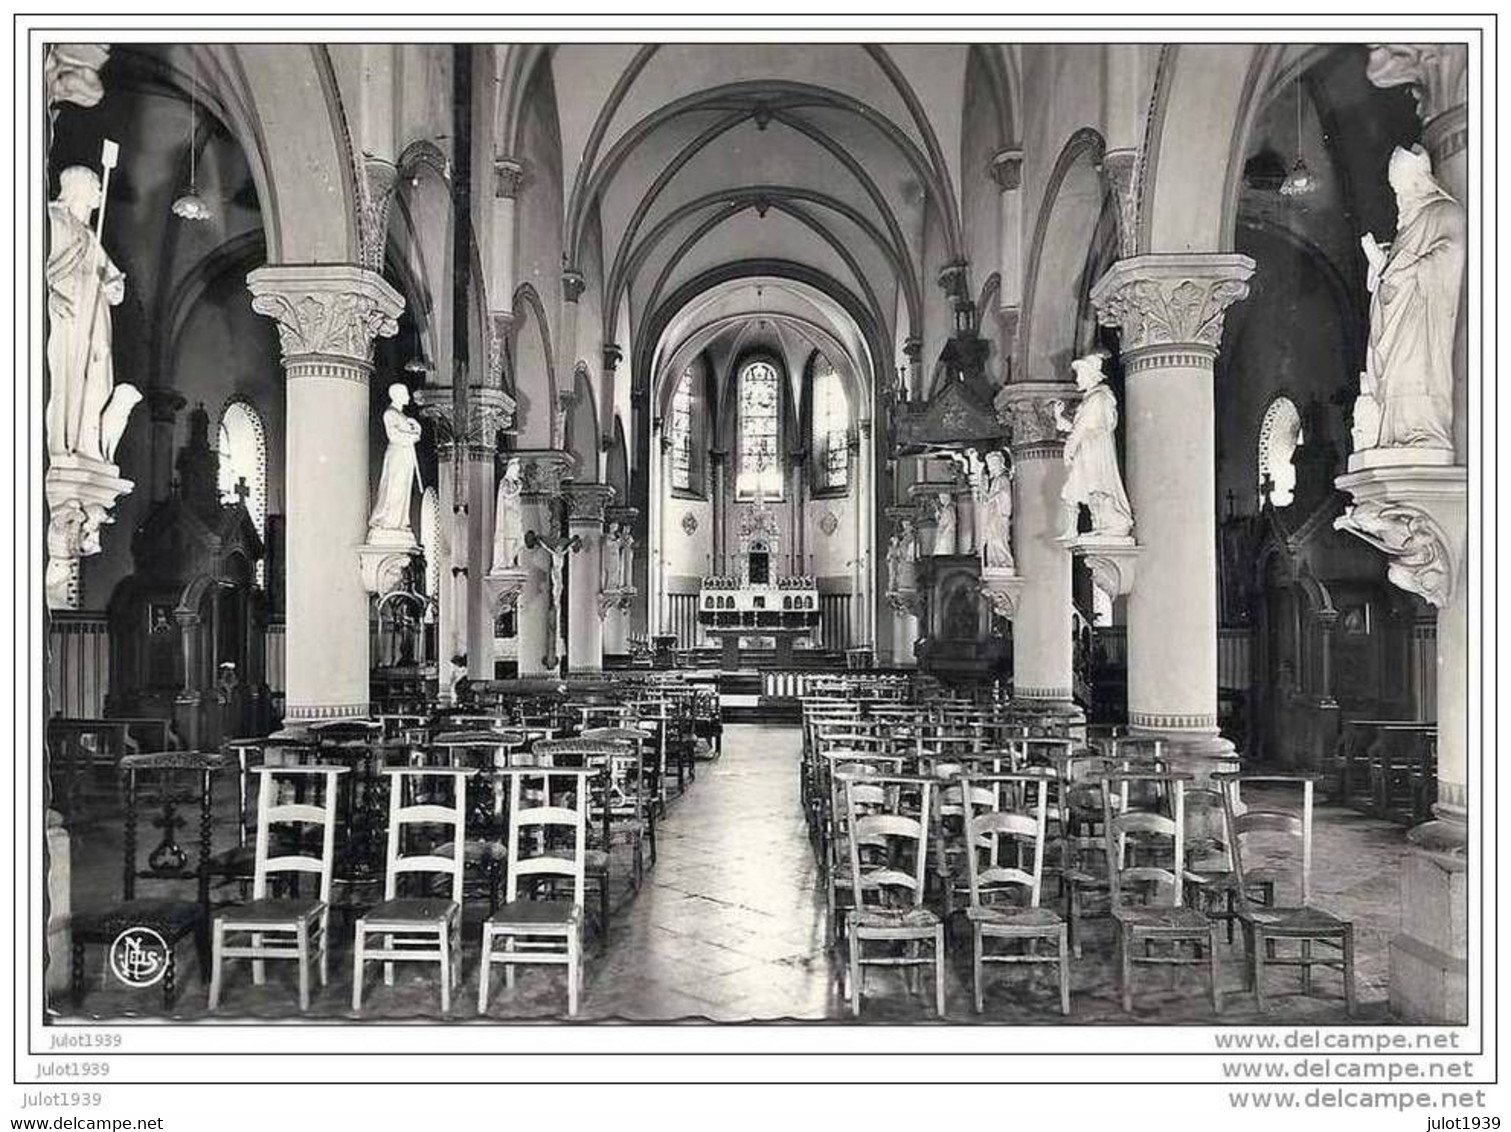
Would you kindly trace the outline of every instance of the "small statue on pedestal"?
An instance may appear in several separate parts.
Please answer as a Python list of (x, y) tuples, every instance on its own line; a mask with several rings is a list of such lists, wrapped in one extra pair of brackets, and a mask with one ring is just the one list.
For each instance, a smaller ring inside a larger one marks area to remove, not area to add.
[(494, 542), (492, 569), (498, 571), (517, 567), (520, 550), (524, 541), (521, 493), (522, 489), (521, 470), (518, 459), (511, 459), (507, 463), (503, 477), (499, 481), (496, 497)]
[(421, 423), (403, 411), (410, 401), (410, 392), (405, 384), (395, 382), (388, 387), (390, 404), (383, 414), (383, 423), (388, 442), (383, 462), (374, 505), (369, 518), (368, 543), (373, 544), (394, 543), (403, 535), (410, 543), (414, 541), (410, 520), (411, 490), (416, 487), (423, 491), (415, 447), (421, 436)]
[[(1398, 225), (1395, 242), (1384, 246), (1369, 232), (1360, 241), (1367, 260), (1367, 288), (1371, 295), (1369, 337), (1361, 398), (1372, 395), (1379, 409), (1378, 436), (1364, 447), (1453, 448), (1453, 350), (1466, 251), (1464, 208), (1434, 180), (1427, 153), (1415, 145), (1410, 151), (1396, 146), (1389, 161), (1388, 177), (1397, 201)], [(1360, 424), (1356, 405), (1355, 447), (1368, 438)]]
[(1091, 515), (1091, 537), (1126, 539), (1131, 536), (1134, 519), (1118, 466), (1115, 441), (1118, 413), (1115, 395), (1105, 384), (1104, 353), (1094, 352), (1071, 362), (1077, 387), (1083, 395), (1072, 420), (1067, 418), (1063, 401), (1053, 402), (1057, 429), (1068, 434), (1063, 457), (1069, 471), (1061, 495), (1065, 513), (1064, 539), (1078, 538), (1079, 506), (1086, 503)]
[(958, 523), (957, 512), (957, 505), (952, 491), (940, 491), (937, 495), (937, 524), (933, 552), (935, 556), (956, 554), (957, 530)]
[(988, 568), (1014, 569), (1014, 560), (1011, 543), (1013, 498), (1012, 493), (1013, 471), (1004, 452), (999, 449), (986, 453), (985, 487), (978, 504), (978, 520), (983, 565)]

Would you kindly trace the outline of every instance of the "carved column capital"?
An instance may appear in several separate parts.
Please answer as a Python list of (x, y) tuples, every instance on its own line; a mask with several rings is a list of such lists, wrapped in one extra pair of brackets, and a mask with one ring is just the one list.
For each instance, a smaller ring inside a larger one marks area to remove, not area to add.
[(363, 176), (359, 193), (359, 218), (361, 257), (364, 266), (376, 272), (382, 272), (385, 256), (389, 213), (399, 175), (397, 166), (391, 161), (368, 154), (363, 157)]
[(522, 183), (525, 169), (523, 162), (513, 157), (500, 156), (493, 159), (493, 191), (495, 198), (510, 199), (516, 198)]
[(578, 302), (586, 287), (586, 278), (578, 271), (570, 268), (563, 271), (561, 278), (563, 296), (566, 302), (574, 304)]
[(1138, 150), (1131, 148), (1110, 150), (1103, 155), (1102, 167), (1114, 195), (1118, 210), (1120, 254), (1124, 257), (1133, 257), (1137, 251), (1137, 234), (1140, 161)]
[(421, 416), (434, 424), (438, 458), (444, 462), (452, 457), (455, 443), (460, 438), (466, 446), (469, 457), (479, 460), (492, 460), (498, 449), (497, 440), (499, 432), (512, 426), (516, 407), (514, 399), (502, 390), (487, 386), (473, 385), (467, 389), (467, 421), (462, 429), (455, 428), (452, 386), (433, 386), (415, 390), (413, 396)]
[(1001, 388), (997, 394), (994, 403), (1000, 422), (1010, 429), (1012, 451), (1017, 458), (1060, 458), (1063, 452), (1064, 438), (1056, 423), (1055, 402), (1063, 402), (1069, 415), (1080, 395), (1074, 384), (1062, 382), (1011, 382)]
[(556, 449), (518, 449), (507, 453), (508, 459), (519, 463), (522, 495), (560, 497), (564, 483), (575, 470), (576, 460), (572, 453)]
[(1419, 595), (1441, 610), (1455, 600), (1462, 567), (1467, 529), (1467, 469), (1462, 466), (1406, 465), (1372, 467), (1337, 478), (1336, 486), (1351, 495), (1355, 502), (1333, 522), (1337, 529), (1349, 531), (1388, 556), (1388, 578), (1399, 588)]
[(611, 485), (589, 482), (571, 482), (564, 485), (568, 519), (571, 524), (592, 524), (601, 528), (605, 521), (607, 509), (617, 494)]
[(376, 272), (356, 265), (294, 265), (265, 267), (254, 270), (247, 278), (253, 310), (276, 320), (285, 367), (290, 378), (312, 376), (357, 378), (364, 381), (371, 370), (373, 340), (397, 334), (397, 318), (404, 305), (403, 297)]
[(1121, 328), (1126, 373), (1153, 365), (1196, 364), (1210, 366), (1220, 343), (1225, 313), (1230, 306), (1246, 297), (1255, 262), (1245, 255), (1214, 253), (1210, 254), (1150, 254), (1117, 261), (1094, 287), (1090, 295), (1101, 324)]
[(1001, 191), (1015, 191), (1021, 188), (1022, 165), (1024, 156), (1021, 148), (1007, 148), (997, 152), (992, 158), (989, 172), (993, 180)]
[(97, 105), (105, 93), (98, 72), (108, 60), (110, 49), (107, 44), (51, 44), (47, 46), (44, 61), (44, 78), (49, 106), (61, 102), (69, 102), (87, 108)]

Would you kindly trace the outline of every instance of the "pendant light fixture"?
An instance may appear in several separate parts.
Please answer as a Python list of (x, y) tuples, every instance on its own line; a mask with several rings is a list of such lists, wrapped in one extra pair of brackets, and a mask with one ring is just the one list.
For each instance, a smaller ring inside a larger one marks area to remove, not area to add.
[(198, 193), (196, 160), (197, 140), (197, 101), (195, 91), (197, 83), (197, 69), (191, 82), (190, 91), (191, 100), (188, 139), (190, 171), (188, 191), (173, 201), (171, 208), (173, 215), (183, 220), (191, 222), (203, 222), (212, 219), (214, 214), (206, 200)]
[(1301, 77), (1298, 71), (1295, 84), (1296, 124), (1295, 160), (1279, 189), (1279, 194), (1285, 197), (1297, 197), (1309, 195), (1317, 188), (1317, 178), (1309, 168), (1302, 155), (1302, 94)]

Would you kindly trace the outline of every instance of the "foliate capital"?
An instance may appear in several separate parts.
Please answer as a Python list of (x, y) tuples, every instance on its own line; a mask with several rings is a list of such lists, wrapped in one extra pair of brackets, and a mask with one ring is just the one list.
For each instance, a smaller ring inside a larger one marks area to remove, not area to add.
[(398, 330), (397, 318), (404, 308), (404, 298), (374, 270), (353, 265), (291, 265), (263, 267), (252, 271), (247, 278), (253, 310), (276, 320), (285, 364), (317, 355), (370, 368), (374, 341), (380, 337), (392, 337)]
[(1242, 254), (1150, 254), (1123, 259), (1114, 264), (1092, 289), (1091, 298), (1102, 325), (1121, 328), (1123, 352), (1151, 347), (1204, 347), (1214, 353), (1220, 342), (1226, 309), (1247, 296), (1255, 265), (1252, 259)]

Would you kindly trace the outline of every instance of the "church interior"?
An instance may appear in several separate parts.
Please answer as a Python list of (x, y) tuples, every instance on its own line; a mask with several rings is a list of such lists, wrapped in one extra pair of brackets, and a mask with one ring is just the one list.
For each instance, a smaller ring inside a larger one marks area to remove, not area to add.
[(1463, 44), (919, 43), (173, 43), (47, 44), (45, 161), (34, 196), (45, 215), (44, 544), (47, 1019), (935, 1022), (1023, 1024), (1465, 1022), (1469, 957), (1467, 62)]

